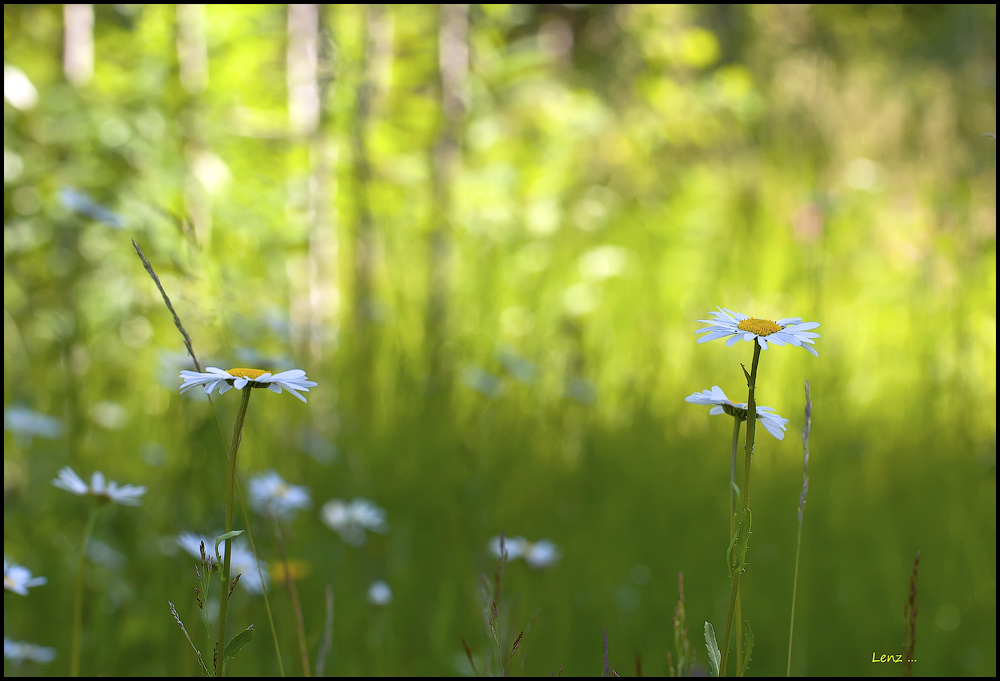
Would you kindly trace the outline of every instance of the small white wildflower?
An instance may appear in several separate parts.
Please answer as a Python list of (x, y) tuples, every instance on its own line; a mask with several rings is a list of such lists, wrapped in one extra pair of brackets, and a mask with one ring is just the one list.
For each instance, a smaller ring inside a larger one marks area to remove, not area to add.
[(332, 500), (323, 505), (321, 514), (324, 522), (330, 527), (339, 533), (343, 540), (352, 545), (357, 546), (363, 545), (366, 539), (365, 530), (381, 533), (387, 532), (389, 526), (385, 518), (385, 511), (373, 503), (363, 498), (356, 498), (351, 503), (346, 503), (340, 500)]
[[(263, 593), (267, 588), (269, 581), (268, 564), (260, 560), (260, 572), (258, 572), (257, 563), (252, 552), (247, 549), (245, 544), (239, 540), (234, 540), (232, 544), (232, 557), (230, 563), (231, 575), (234, 579), (237, 574), (241, 574), (239, 584), (251, 593)], [(201, 560), (201, 546), (204, 542), (205, 554), (211, 564), (215, 564), (215, 540), (208, 537), (188, 532), (184, 532), (177, 537), (177, 544), (197, 560)], [(219, 554), (224, 562), (226, 554), (224, 540), (219, 545)]]
[(183, 380), (180, 390), (181, 394), (196, 386), (204, 386), (204, 392), (209, 395), (217, 386), (220, 395), (233, 388), (240, 390), (247, 386), (254, 388), (266, 388), (278, 394), (284, 389), (300, 400), (306, 402), (305, 398), (298, 391), (309, 392), (311, 387), (315, 387), (317, 383), (307, 379), (305, 370), (295, 369), (274, 374), (266, 370), (243, 368), (234, 368), (227, 371), (214, 367), (208, 367), (206, 372), (182, 370), (179, 375)]
[(5, 557), (3, 565), (4, 567), (4, 589), (26, 597), (29, 588), (46, 584), (48, 580), (44, 577), (32, 577), (32, 572), (25, 567), (15, 564), (9, 563)]
[(146, 486), (124, 485), (120, 487), (114, 480), (106, 484), (104, 476), (101, 472), (93, 472), (89, 486), (70, 467), (66, 466), (59, 471), (57, 478), (53, 479), (52, 484), (57, 487), (63, 489), (79, 496), (93, 496), (100, 503), (112, 502), (124, 505), (137, 506), (141, 505), (140, 497), (146, 493)]
[[(702, 405), (713, 405), (710, 414), (715, 415), (726, 413), (742, 420), (746, 419), (748, 403), (735, 403), (729, 400), (719, 386), (713, 386), (711, 390), (705, 390), (688, 396), (685, 400), (690, 403)], [(756, 406), (758, 419), (767, 431), (778, 440), (783, 440), (788, 419), (783, 418), (775, 412), (773, 408), (765, 406)]]
[(17, 642), (4, 636), (4, 658), (9, 660), (16, 665), (27, 661), (31, 661), (46, 664), (52, 662), (56, 656), (56, 649), (49, 647), (43, 647), (35, 644), (24, 642)]
[(287, 484), (274, 470), (251, 478), (249, 482), (249, 496), (251, 505), (258, 513), (267, 514), (272, 514), (283, 520), (291, 520), (299, 510), (306, 509), (312, 504), (308, 487)]
[(368, 590), (367, 595), (369, 602), (375, 605), (380, 606), (388, 605), (392, 600), (393, 596), (391, 588), (385, 581), (380, 580), (371, 584)]

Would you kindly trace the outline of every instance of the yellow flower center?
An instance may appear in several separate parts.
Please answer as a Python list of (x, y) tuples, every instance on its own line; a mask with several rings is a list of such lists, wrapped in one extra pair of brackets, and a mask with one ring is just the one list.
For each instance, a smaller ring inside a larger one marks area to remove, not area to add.
[(738, 323), (737, 328), (745, 332), (753, 333), (759, 336), (767, 336), (783, 329), (784, 327), (780, 326), (773, 321), (756, 318), (748, 318)]
[(228, 373), (234, 376), (252, 380), (271, 372), (264, 370), (245, 368), (234, 368), (228, 370)]

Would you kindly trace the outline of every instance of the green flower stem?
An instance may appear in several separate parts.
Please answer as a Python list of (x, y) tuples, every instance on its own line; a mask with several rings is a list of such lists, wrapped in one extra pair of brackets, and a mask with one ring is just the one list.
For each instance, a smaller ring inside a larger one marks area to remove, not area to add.
[[(744, 477), (744, 484), (741, 491), (742, 501), (742, 508), (741, 519), (745, 517), (749, 507), (750, 493), (750, 472), (755, 430), (756, 416), (755, 386), (761, 346), (755, 339), (751, 372), (748, 376), (748, 387), (747, 424), (745, 446)], [(721, 651), (720, 676), (726, 676), (727, 664), (734, 617), (739, 594), (739, 587), (742, 570), (738, 567), (733, 574), (732, 587), (723, 642)], [(737, 627), (738, 631), (742, 629), (742, 621)], [(737, 666), (742, 664), (742, 660), (737, 660)]]
[(76, 589), (74, 607), (73, 632), (70, 666), (70, 677), (79, 677), (81, 647), (82, 627), (83, 581), (83, 571), (88, 543), (95, 527), (97, 514), (99, 506), (95, 504), (90, 511), (84, 532), (76, 574)]
[[(736, 532), (736, 511), (735, 507), (736, 499), (735, 482), (737, 454), (739, 442), (739, 432), (742, 418), (734, 415), (734, 425), (731, 458), (730, 483), (730, 541)], [(736, 644), (738, 660), (742, 659), (742, 628), (738, 626)], [(736, 617), (737, 621), (741, 621), (741, 599), (739, 591), (737, 591), (736, 610)]]
[[(241, 390), (242, 396), (241, 404), (236, 419), (228, 464), (226, 498), (225, 525), (225, 533), (233, 531), (234, 500), (234, 493), (236, 461), (246, 414), (252, 388), (248, 385)], [(232, 537), (225, 539), (225, 555), (221, 581), (220, 607), (218, 625), (218, 640), (214, 657), (216, 677), (223, 675), (223, 661), (226, 641), (225, 637), (230, 586), (230, 573)]]

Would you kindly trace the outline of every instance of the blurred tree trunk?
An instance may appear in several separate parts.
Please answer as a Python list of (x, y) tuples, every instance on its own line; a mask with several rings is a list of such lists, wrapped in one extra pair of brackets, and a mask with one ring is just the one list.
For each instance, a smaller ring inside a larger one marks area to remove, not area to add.
[(373, 293), (373, 280), (376, 255), (376, 238), (371, 207), (370, 187), (372, 175), (368, 142), (367, 138), (372, 116), (372, 105), (376, 88), (373, 65), (379, 63), (387, 51), (391, 51), (391, 37), (388, 33), (384, 7), (372, 4), (364, 7), (365, 44), (359, 68), (360, 76), (354, 122), (352, 128), (353, 164), (356, 187), (356, 206), (352, 245), (354, 270), (353, 313), (353, 333), (351, 359), (355, 390), (355, 407), (359, 419), (366, 425), (371, 415), (377, 338), (375, 325), (376, 309)]
[(77, 87), (85, 86), (92, 79), (94, 67), (94, 10), (92, 4), (64, 4), (64, 27), (63, 68), (65, 77), (68, 82)]
[(440, 395), (446, 399), (451, 387), (451, 368), (448, 363), (445, 348), (447, 329), (451, 240), (450, 217), (452, 180), (460, 161), (462, 128), (466, 111), (466, 85), (468, 69), (468, 37), (469, 21), (468, 4), (446, 4), (439, 6), (438, 55), (437, 77), (441, 102), (441, 119), (437, 139), (431, 150), (431, 179), (433, 195), (433, 225), (428, 242), (428, 295), (425, 319), (425, 349), (427, 357), (428, 393), (433, 396)]
[(308, 196), (309, 242), (307, 258), (308, 289), (305, 314), (309, 364), (315, 366), (320, 360), (325, 343), (335, 339), (338, 331), (339, 294), (337, 280), (337, 264), (338, 242), (334, 208), (337, 192), (337, 180), (333, 170), (337, 150), (325, 127), (330, 117), (327, 97), (334, 73), (331, 38), (324, 26), (324, 12), (328, 6), (313, 4), (289, 4), (288, 11), (287, 72), (289, 119), (293, 139), (306, 147), (309, 167)]
[(203, 134), (205, 127), (200, 99), (208, 84), (209, 76), (207, 46), (205, 31), (205, 6), (201, 4), (178, 4), (176, 8), (177, 16), (177, 51), (180, 83), (187, 96), (179, 113), (180, 133), (188, 169), (184, 191), (183, 222), (189, 221), (193, 227), (195, 242), (202, 248), (207, 248), (211, 241), (212, 221), (211, 199), (206, 188), (198, 179), (198, 166), (210, 157), (209, 145)]

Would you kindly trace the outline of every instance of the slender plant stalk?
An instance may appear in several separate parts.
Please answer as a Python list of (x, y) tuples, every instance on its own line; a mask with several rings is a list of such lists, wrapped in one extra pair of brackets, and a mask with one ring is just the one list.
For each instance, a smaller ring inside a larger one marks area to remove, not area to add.
[(303, 670), (303, 676), (310, 677), (310, 665), (307, 645), (306, 643), (302, 611), (296, 588), (292, 578), (282, 533), (276, 516), (271, 514), (278, 545), (284, 569), (286, 587), (289, 592), (295, 615), (299, 646)]
[[(734, 425), (731, 458), (730, 483), (730, 542), (735, 535), (736, 531), (736, 492), (735, 488), (736, 464), (739, 441), (739, 435), (741, 420), (740, 416), (734, 416)], [(742, 628), (738, 626), (736, 643), (737, 651), (737, 659), (742, 660)], [(741, 600), (740, 593), (737, 591), (736, 612), (737, 621), (742, 621), (741, 612)]]
[(808, 489), (808, 481), (807, 468), (809, 456), (808, 442), (811, 426), (811, 402), (809, 381), (805, 381), (805, 388), (806, 403), (805, 408), (805, 420), (802, 433), (802, 438), (804, 451), (803, 470), (803, 484), (798, 511), (798, 527), (797, 542), (793, 580), (793, 589), (791, 611), (788, 655), (786, 675), (790, 677), (796, 599), (802, 531), (804, 506)]
[(90, 509), (82, 541), (76, 576), (76, 589), (74, 607), (73, 632), (70, 666), (70, 677), (79, 677), (81, 647), (82, 625), (83, 587), (83, 570), (85, 562), (87, 545), (95, 527), (98, 508), (97, 504)]
[[(252, 388), (248, 385), (241, 390), (242, 397), (240, 406), (235, 423), (230, 455), (228, 461), (225, 520), (225, 533), (233, 531), (234, 494), (236, 461), (246, 414)], [(218, 624), (218, 638), (215, 656), (215, 671), (217, 677), (223, 675), (223, 668), (228, 604), (230, 589), (230, 573), (232, 537), (225, 539), (225, 555), (222, 576), (219, 619)]]
[[(750, 493), (750, 477), (756, 418), (755, 385), (761, 347), (759, 343), (755, 338), (754, 345), (754, 352), (751, 371), (748, 378), (748, 395), (744, 469), (744, 484), (741, 492), (742, 502), (741, 523), (749, 507)], [(728, 610), (723, 642), (721, 653), (720, 676), (726, 676), (726, 671), (733, 623), (739, 591), (739, 587), (742, 570), (738, 568), (733, 573), (731, 595)], [(742, 622), (739, 623), (738, 630), (742, 630)], [(737, 659), (737, 666), (742, 665), (741, 661)]]

